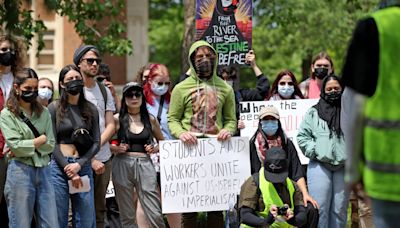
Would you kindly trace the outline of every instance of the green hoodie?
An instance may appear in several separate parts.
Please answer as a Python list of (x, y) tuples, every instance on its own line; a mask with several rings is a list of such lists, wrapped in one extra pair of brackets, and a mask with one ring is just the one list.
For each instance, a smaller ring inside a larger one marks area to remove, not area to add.
[(217, 135), (221, 129), (226, 129), (233, 135), (236, 129), (235, 99), (233, 89), (224, 81), (216, 75), (216, 69), (218, 60), (216, 56), (213, 76), (208, 80), (202, 80), (198, 77), (191, 61), (190, 56), (201, 46), (208, 46), (217, 54), (215, 50), (211, 45), (204, 41), (197, 41), (190, 47), (188, 59), (190, 64), (191, 74), (187, 79), (176, 85), (172, 92), (168, 116), (168, 125), (172, 135), (177, 138), (184, 132), (193, 132), (198, 136)]

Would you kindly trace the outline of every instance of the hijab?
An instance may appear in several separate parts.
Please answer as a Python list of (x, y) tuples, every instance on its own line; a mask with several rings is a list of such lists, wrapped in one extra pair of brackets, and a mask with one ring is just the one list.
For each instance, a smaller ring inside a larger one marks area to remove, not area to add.
[(340, 80), (337, 76), (333, 75), (328, 75), (323, 81), (320, 97), (321, 98), (318, 103), (313, 107), (317, 109), (318, 115), (319, 117), (325, 121), (326, 121), (330, 130), (330, 137), (331, 139), (334, 132), (338, 138), (339, 137), (343, 134), (342, 130), (340, 126), (341, 99), (339, 98), (338, 100), (334, 101), (329, 100), (328, 97), (327, 93), (325, 92), (325, 88), (328, 81), (334, 80), (338, 81), (340, 85), (342, 88), (342, 93), (344, 88)]

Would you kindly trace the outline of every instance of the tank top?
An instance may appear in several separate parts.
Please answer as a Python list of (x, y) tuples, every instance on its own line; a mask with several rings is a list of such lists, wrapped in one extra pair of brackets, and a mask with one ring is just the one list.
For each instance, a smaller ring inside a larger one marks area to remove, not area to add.
[(127, 152), (141, 152), (146, 153), (144, 146), (145, 144), (149, 144), (150, 139), (150, 135), (149, 128), (148, 130), (145, 126), (142, 131), (140, 133), (136, 134), (128, 130), (127, 133), (126, 138), (127, 142), (126, 142), (129, 146), (129, 147)]

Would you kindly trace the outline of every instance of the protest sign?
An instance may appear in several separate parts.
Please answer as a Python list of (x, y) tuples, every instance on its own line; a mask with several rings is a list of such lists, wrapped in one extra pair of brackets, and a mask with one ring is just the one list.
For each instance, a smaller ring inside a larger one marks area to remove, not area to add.
[(252, 0), (230, 1), (232, 0), (196, 0), (196, 40), (204, 40), (211, 44), (218, 52), (218, 65), (245, 65), (245, 54), (251, 49), (252, 43)]
[(160, 141), (160, 169), (161, 181), (162, 207), (163, 213), (176, 213), (227, 210), (229, 206), (236, 203), (236, 197), (240, 192), (240, 188), (242, 184), (250, 175), (249, 139), (244, 137), (234, 137), (226, 141), (219, 141), (215, 138), (199, 138), (196, 145), (187, 145), (178, 140), (170, 140)]
[(295, 100), (267, 101), (245, 102), (241, 102), (239, 107), (240, 111), (240, 119), (245, 123), (245, 128), (240, 131), (241, 136), (252, 138), (257, 129), (259, 121), (259, 113), (262, 107), (269, 106), (273, 106), (277, 108), (279, 112), (280, 116), (280, 120), (284, 131), (288, 137), (292, 140), (295, 146), (302, 164), (308, 164), (308, 158), (305, 157), (299, 148), (297, 144), (297, 133), (301, 123), (307, 110), (318, 102), (318, 99), (299, 99)]

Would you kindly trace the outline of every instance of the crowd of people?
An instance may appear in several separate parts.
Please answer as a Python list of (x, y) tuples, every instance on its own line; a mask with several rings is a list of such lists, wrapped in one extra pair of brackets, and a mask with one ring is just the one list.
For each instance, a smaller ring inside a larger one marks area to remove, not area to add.
[[(344, 179), (349, 179), (354, 183), (358, 174), (352, 166), (360, 151), (359, 138), (355, 137), (357, 127), (350, 129), (344, 122), (365, 123), (356, 120), (360, 115), (360, 100), (366, 103), (366, 137), (376, 137), (383, 148), (385, 143), (395, 148), (395, 142), (383, 137), (382, 128), (397, 129), (395, 121), (399, 114), (381, 109), (375, 110), (373, 106), (385, 100), (386, 107), (394, 104), (396, 100), (384, 95), (395, 91), (388, 80), (380, 79), (391, 73), (385, 64), (378, 69), (376, 61), (371, 63), (372, 70), (367, 75), (374, 80), (376, 88), (370, 89), (373, 83), (360, 88), (348, 74), (356, 74), (360, 79), (362, 71), (349, 63), (360, 54), (354, 43), (361, 42), (356, 32), (344, 69), (344, 83), (334, 72), (333, 60), (326, 52), (317, 53), (311, 63), (309, 79), (299, 84), (292, 70), (282, 70), (271, 85), (256, 64), (256, 55), (252, 49), (246, 56), (246, 62), (254, 71), (256, 82), (255, 89), (241, 89), (239, 85), (238, 69), (234, 67), (218, 68), (217, 51), (206, 41), (197, 41), (192, 44), (188, 56), (190, 68), (173, 87), (167, 66), (157, 63), (148, 64), (141, 69), (135, 79), (123, 86), (121, 98), (114, 88), (107, 65), (103, 64), (99, 50), (94, 45), (83, 45), (76, 49), (71, 64), (60, 69), (58, 82), (59, 96), (54, 100), (54, 84), (47, 78), (40, 78), (33, 69), (25, 67), (26, 51), (20, 40), (8, 35), (0, 35), (0, 149), (0, 203), (7, 206), (7, 213), (0, 213), (2, 222), (8, 221), (8, 227), (109, 227), (111, 222), (116, 227), (197, 227), (199, 215), (195, 212), (162, 215), (159, 141), (177, 139), (188, 145), (196, 145), (199, 137), (215, 137), (222, 142), (240, 134), (240, 129), (247, 127), (239, 119), (238, 103), (242, 101), (272, 101), (294, 99), (319, 98), (318, 102), (307, 111), (297, 133), (298, 151), (282, 126), (279, 110), (271, 105), (260, 109), (257, 128), (249, 142), (251, 176), (242, 184), (237, 204), (238, 212), (236, 227), (346, 227), (350, 191)], [(389, 188), (387, 178), (398, 179), (391, 173), (399, 171), (397, 166), (386, 164), (382, 156), (377, 161), (373, 151), (378, 147), (370, 145), (365, 151), (366, 186), (376, 208), (398, 208), (397, 204), (388, 202), (397, 200), (395, 191)], [(371, 23), (384, 27), (395, 21), (391, 15), (400, 16), (399, 7), (394, 7), (374, 15)], [(226, 227), (223, 211), (208, 211), (206, 215), (206, 227)], [(394, 212), (383, 210), (377, 213), (376, 227), (390, 227), (386, 217)], [(111, 178), (115, 189), (115, 200), (110, 208), (105, 196)], [(399, 42), (384, 33), (386, 45), (379, 46), (385, 48), (396, 47), (398, 51), (392, 57), (400, 53)], [(310, 160), (306, 168), (301, 164), (298, 153), (302, 153)], [(356, 92), (373, 97), (375, 90), (379, 91), (379, 99), (367, 100)], [(107, 210), (115, 211), (115, 221), (108, 216)], [(380, 183), (383, 190), (372, 184), (373, 180)], [(346, 153), (346, 148), (353, 148), (353, 153)], [(393, 64), (396, 58), (385, 57)], [(350, 104), (354, 104), (355, 110), (350, 110)], [(349, 92), (344, 84), (351, 86)], [(361, 98), (352, 101), (352, 96)], [(385, 118), (392, 118), (390, 124)], [(374, 58), (363, 58), (368, 61)]]

